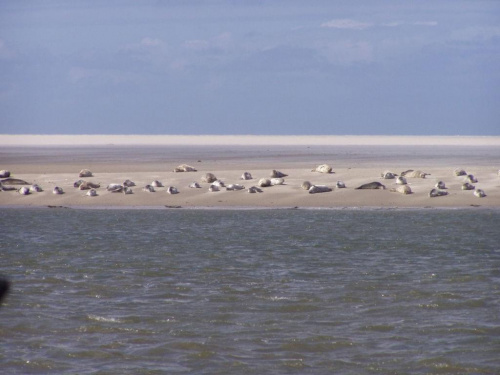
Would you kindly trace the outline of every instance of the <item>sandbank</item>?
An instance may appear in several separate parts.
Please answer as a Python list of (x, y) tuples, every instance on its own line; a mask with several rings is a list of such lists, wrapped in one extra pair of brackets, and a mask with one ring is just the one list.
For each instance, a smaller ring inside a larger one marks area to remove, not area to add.
[[(58, 207), (111, 208), (127, 207), (222, 208), (377, 208), (427, 208), (500, 207), (500, 137), (323, 136), (133, 136), (9, 135), (0, 135), (0, 169), (10, 170), (13, 177), (41, 185), (45, 191), (24, 196), (14, 191), (0, 192), (0, 207)], [(247, 188), (256, 184), (260, 178), (269, 177), (273, 168), (286, 173), (285, 184), (264, 188), (262, 193), (249, 194), (246, 190), (209, 192), (207, 183), (201, 183), (201, 176), (210, 171), (226, 184), (239, 183)], [(424, 179), (409, 177), (408, 182), (413, 192), (409, 196), (389, 191), (396, 186), (395, 180), (383, 180), (379, 174), (387, 170), (399, 174), (407, 169), (421, 170), (431, 174)], [(93, 177), (83, 179), (101, 184), (96, 197), (87, 197), (84, 192), (73, 187), (80, 170), (85, 168), (93, 171)], [(470, 191), (461, 190), (463, 177), (454, 176), (453, 172), (458, 166), (477, 177), (476, 187), (484, 190), (488, 196), (479, 199)], [(134, 181), (133, 194), (109, 193), (105, 187), (112, 183), (121, 183), (127, 179)], [(310, 194), (301, 188), (302, 182), (307, 180), (314, 184), (331, 186), (334, 190), (328, 193)], [(448, 195), (430, 199), (429, 192), (440, 179), (446, 183)], [(385, 184), (386, 190), (355, 190), (359, 185), (375, 181)], [(161, 181), (165, 187), (156, 189), (155, 193), (144, 192), (141, 188), (155, 180)], [(326, 163), (333, 167), (333, 173), (323, 174), (311, 171), (315, 166)], [(196, 172), (173, 172), (174, 167), (185, 163), (197, 168)], [(66, 191), (64, 195), (52, 195), (53, 186), (60, 186)], [(252, 174), (253, 180), (244, 181), (239, 178), (245, 170)], [(176, 186), (180, 194), (171, 195), (166, 192), (168, 186)], [(343, 189), (334, 188), (337, 180), (344, 181), (347, 187)], [(198, 189), (187, 187), (193, 181), (199, 182), (202, 187)]]

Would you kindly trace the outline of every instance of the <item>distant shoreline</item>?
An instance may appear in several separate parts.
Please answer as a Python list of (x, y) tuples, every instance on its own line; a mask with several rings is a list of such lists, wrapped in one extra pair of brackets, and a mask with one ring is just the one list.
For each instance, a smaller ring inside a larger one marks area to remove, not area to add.
[(362, 145), (373, 146), (377, 145), (448, 146), (500, 146), (500, 136), (430, 136), (374, 135), (326, 135), (322, 136), (314, 135), (88, 135), (84, 134), (78, 135), (43, 135), (30, 134), (22, 135), (0, 134), (0, 145), (5, 146), (84, 146), (157, 145), (252, 145)]

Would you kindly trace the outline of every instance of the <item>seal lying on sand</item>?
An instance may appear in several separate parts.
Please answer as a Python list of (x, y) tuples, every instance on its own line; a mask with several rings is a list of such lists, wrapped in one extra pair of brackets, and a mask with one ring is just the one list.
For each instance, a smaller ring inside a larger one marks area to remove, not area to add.
[(192, 182), (189, 186), (189, 188), (201, 188), (201, 187), (198, 182)]
[(34, 184), (29, 188), (30, 190), (30, 192), (42, 192), (43, 190), (38, 184)]
[(272, 186), (277, 185), (283, 185), (285, 181), (283, 178), (272, 178), (270, 181), (270, 182)]
[(473, 174), (468, 174), (464, 180), (464, 182), (475, 183), (479, 182), (478, 181), (477, 178), (472, 175)]
[(336, 187), (339, 188), (346, 188), (346, 186), (344, 182), (339, 180), (339, 181), (336, 182)]
[(53, 194), (59, 195), (64, 193), (63, 189), (60, 187), (56, 186), (55, 188), (54, 186), (52, 193), (53, 191)]
[(108, 185), (106, 189), (111, 192), (116, 193), (122, 192), (123, 190), (123, 186), (121, 184), (113, 183), (109, 185)]
[(80, 185), (86, 181), (80, 179), (80, 180), (75, 181), (73, 185), (75, 188), (79, 188)]
[(248, 180), (252, 179), (252, 175), (248, 172), (244, 172), (240, 178), (242, 180)]
[(435, 188), (442, 189), (446, 189), (445, 183), (443, 181), (439, 181), (435, 184)]
[(325, 185), (313, 185), (308, 189), (309, 194), (321, 193), (326, 192), (331, 192), (332, 190), (331, 188)]
[(196, 172), (197, 170), (193, 167), (186, 164), (182, 164), (174, 168), (174, 172)]
[(167, 193), (170, 194), (178, 194), (179, 192), (177, 188), (173, 186), (169, 186), (167, 189)]
[(0, 170), (0, 178), (5, 178), (10, 177), (11, 174), (10, 171), (6, 170)]
[(281, 172), (277, 170), (273, 170), (271, 173), (270, 177), (273, 178), (281, 178), (286, 177), (289, 175), (282, 173), (284, 172)]
[(464, 190), (474, 190), (475, 188), (475, 186), (467, 182), (465, 182), (464, 184), (463, 182), (461, 189)]
[(456, 168), (454, 171), (454, 175), (457, 176), (462, 176), (467, 174), (466, 171), (460, 168)]
[(141, 189), (144, 191), (147, 192), (155, 192), (155, 190), (153, 186), (148, 184), (149, 185), (147, 185)]
[(163, 187), (163, 185), (160, 181), (156, 180), (155, 180), (150, 184), (154, 187)]
[(90, 189), (86, 194), (86, 196), (94, 197), (97, 196), (97, 191), (94, 189)]
[(326, 173), (332, 173), (332, 167), (327, 164), (321, 164), (323, 165), (319, 165), (313, 169), (312, 170), (313, 172)]
[(263, 190), (255, 186), (253, 186), (248, 189), (248, 193), (262, 193), (263, 191)]
[(257, 186), (258, 185), (260, 187), (267, 187), (271, 186), (271, 180), (266, 178), (261, 178), (258, 182)]
[(79, 185), (79, 190), (84, 190), (95, 189), (100, 187), (100, 184), (97, 184), (90, 182), (85, 181)]
[(212, 185), (218, 186), (219, 188), (221, 187), (225, 187), (225, 183), (221, 180), (218, 179), (214, 181), (213, 180)]
[(132, 181), (128, 179), (124, 181), (122, 185), (125, 187), (132, 187), (137, 185)]
[(395, 188), (390, 189), (391, 192), (397, 192), (405, 195), (410, 194), (412, 194), (412, 191), (409, 185), (400, 185)]
[(7, 178), (0, 181), (3, 185), (31, 185), (31, 184), (23, 180), (14, 178)]
[(246, 187), (240, 184), (229, 184), (226, 188), (227, 191), (234, 191), (246, 189), (244, 188)]
[(409, 170), (404, 172), (403, 173), (402, 171), (401, 176), (403, 176), (411, 178), (426, 178), (427, 175), (431, 175), (428, 173), (423, 172), (420, 170)]
[(216, 185), (212, 185), (214, 184), (210, 185), (208, 190), (210, 191), (208, 192), (216, 192), (220, 191), (220, 187)]
[(403, 176), (398, 176), (396, 180), (396, 184), (401, 185), (406, 185), (407, 183), (407, 181), (405, 177)]
[(211, 183), (217, 180), (216, 176), (212, 173), (206, 173), (205, 175), (201, 177), (201, 181), (207, 183)]
[(125, 186), (123, 188), (123, 193), (127, 195), (129, 194), (133, 194), (133, 191), (131, 187)]
[(367, 183), (360, 186), (354, 189), (385, 189), (385, 185), (384, 185), (379, 182), (370, 182), (372, 183)]
[(27, 187), (21, 187), (18, 191), (19, 194), (24, 195), (29, 195), (30, 193), (30, 189)]
[(301, 184), (301, 188), (305, 190), (309, 190), (312, 185), (309, 181), (305, 181)]
[(381, 173), (381, 177), (384, 179), (394, 179), (397, 175), (389, 171), (383, 171), (385, 172)]
[(429, 197), (436, 197), (441, 196), (448, 195), (448, 192), (440, 190), (433, 188), (429, 193)]
[(93, 175), (91, 171), (87, 169), (82, 169), (79, 173), (79, 177), (82, 177), (86, 178), (88, 177), (92, 177)]
[(481, 189), (476, 189), (473, 194), (475, 194), (473, 195), (479, 198), (482, 198), (486, 196), (485, 192)]

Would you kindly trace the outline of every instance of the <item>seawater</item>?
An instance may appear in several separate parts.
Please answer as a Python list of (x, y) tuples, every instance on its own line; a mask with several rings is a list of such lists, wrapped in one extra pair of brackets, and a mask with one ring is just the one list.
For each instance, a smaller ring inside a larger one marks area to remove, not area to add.
[(450, 210), (185, 210), (139, 210), (5, 209), (1, 210), (0, 272), (12, 282), (11, 291), (0, 308), (0, 369), (3, 374), (417, 374), (500, 374), (500, 211), (484, 209)]

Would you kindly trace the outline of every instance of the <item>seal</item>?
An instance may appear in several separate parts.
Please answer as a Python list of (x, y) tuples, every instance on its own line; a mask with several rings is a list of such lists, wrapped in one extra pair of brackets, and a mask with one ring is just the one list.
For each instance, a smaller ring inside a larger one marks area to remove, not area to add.
[(123, 192), (123, 193), (127, 195), (129, 194), (133, 194), (133, 191), (131, 187), (125, 186), (124, 185)]
[(177, 188), (173, 186), (169, 186), (167, 189), (167, 193), (170, 194), (178, 194), (179, 192)]
[(406, 185), (407, 183), (407, 181), (405, 177), (403, 176), (398, 176), (396, 180), (396, 184), (401, 185)]
[(141, 189), (144, 191), (147, 192), (155, 192), (155, 190), (153, 186), (148, 184), (149, 185), (147, 185)]
[(189, 188), (201, 188), (201, 187), (198, 182), (192, 182), (189, 186)]
[(346, 188), (346, 186), (344, 182), (339, 180), (339, 181), (336, 182), (336, 187), (339, 188)]
[(433, 188), (429, 193), (429, 197), (436, 197), (441, 196), (448, 195), (448, 192), (436, 189), (437, 188)]
[(389, 171), (383, 171), (385, 172), (381, 173), (381, 177), (384, 179), (394, 179), (397, 175)]
[(80, 185), (86, 181), (80, 179), (80, 180), (75, 181), (73, 185), (75, 189), (76, 188), (79, 188)]
[(273, 170), (271, 173), (270, 177), (273, 178), (280, 178), (287, 177), (288, 175), (283, 173), (283, 172), (277, 170)]
[(21, 187), (18, 191), (19, 194), (24, 195), (29, 195), (30, 193), (30, 189), (27, 187)]
[(252, 179), (252, 175), (248, 172), (244, 172), (240, 178), (242, 180), (250, 180)]
[(412, 191), (409, 185), (400, 185), (395, 188), (390, 189), (390, 192), (397, 192), (405, 195), (410, 194), (412, 194)]
[(0, 191), (7, 191), (18, 190), (13, 186), (3, 186), (3, 185), (0, 181)]
[(309, 190), (312, 185), (309, 181), (305, 181), (301, 184), (301, 188), (305, 190)]
[(0, 178), (5, 178), (10, 177), (11, 173), (9, 170), (0, 170)]
[(88, 177), (92, 177), (93, 175), (91, 171), (87, 169), (82, 169), (79, 173), (79, 177), (87, 178)]
[(475, 175), (469, 174), (465, 177), (464, 182), (475, 183), (479, 182), (478, 181), (476, 177), (473, 176)]
[(211, 184), (213, 185), (210, 185), (208, 190), (210, 191), (208, 192), (216, 192), (220, 191), (220, 190), (219, 186), (215, 185)]
[(317, 166), (313, 169), (311, 171), (315, 172), (324, 173), (332, 173), (332, 169), (333, 170), (331, 166), (327, 164), (322, 164)]
[(283, 185), (285, 181), (283, 178), (272, 178), (270, 181), (270, 182), (272, 186), (277, 185)]
[(201, 181), (207, 183), (212, 183), (217, 180), (216, 176), (212, 173), (207, 173), (201, 177)]
[(35, 184), (31, 185), (29, 189), (31, 193), (32, 192), (42, 192), (43, 190), (38, 184)]
[(125, 187), (132, 187), (137, 185), (132, 181), (128, 179), (124, 181), (122, 185)]
[(233, 191), (246, 189), (244, 188), (246, 187), (240, 184), (229, 184), (226, 188), (227, 191)]
[(248, 193), (261, 193), (264, 191), (258, 187), (254, 186), (252, 186), (248, 189)]
[(63, 189), (60, 187), (56, 186), (57, 187), (54, 187), (52, 192), (54, 193), (52, 194), (60, 195), (64, 193)]
[(486, 196), (485, 192), (481, 189), (476, 189), (473, 194), (475, 194), (473, 195), (479, 198), (482, 198)]
[(23, 180), (14, 178), (6, 178), (0, 181), (3, 185), (31, 185), (31, 184)]
[(91, 189), (87, 191), (86, 196), (94, 197), (97, 196), (97, 191), (95, 189)]
[(221, 180), (218, 179), (214, 181), (213, 180), (212, 185), (218, 186), (219, 188), (221, 187), (225, 187), (225, 183)]
[(467, 173), (461, 168), (456, 168), (453, 173), (454, 173), (455, 176), (460, 176), (467, 175)]
[(258, 185), (260, 187), (267, 187), (271, 186), (271, 180), (267, 178), (261, 178), (258, 182), (257, 186)]
[(467, 182), (466, 182), (462, 184), (461, 189), (464, 190), (474, 190), (475, 188), (475, 186)]
[(84, 190), (95, 189), (100, 187), (100, 184), (97, 184), (90, 182), (85, 181), (78, 186), (79, 190)]
[(367, 183), (360, 186), (354, 189), (385, 189), (385, 185), (384, 185), (379, 182), (370, 182), (372, 183)]
[(193, 167), (186, 164), (182, 164), (174, 168), (174, 172), (196, 172), (197, 170)]
[(155, 180), (150, 184), (154, 187), (163, 187), (163, 185), (160, 181), (156, 180)]
[(439, 181), (435, 184), (435, 188), (442, 189), (446, 189), (445, 183), (443, 181)]
[(423, 172), (420, 170), (408, 170), (410, 171), (403, 172), (402, 171), (401, 176), (403, 176), (411, 178), (426, 178), (427, 175), (431, 175), (428, 173)]
[(326, 192), (331, 192), (332, 190), (331, 188), (325, 185), (313, 185), (308, 189), (309, 194), (321, 193)]
[(121, 184), (113, 183), (109, 185), (108, 185), (106, 189), (111, 192), (114, 193), (118, 193), (123, 191), (123, 186)]

